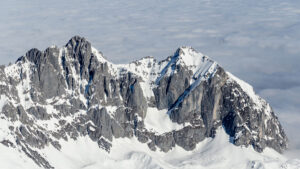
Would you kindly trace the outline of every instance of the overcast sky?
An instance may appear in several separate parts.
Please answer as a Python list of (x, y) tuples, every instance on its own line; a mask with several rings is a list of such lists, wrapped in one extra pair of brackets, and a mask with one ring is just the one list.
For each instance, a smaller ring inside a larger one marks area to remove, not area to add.
[(255, 91), (268, 101), (275, 110), (289, 137), (291, 150), (286, 154), (300, 157), (300, 136), (299, 132), (300, 124), (300, 45), (300, 0), (294, 0), (185, 0), (161, 0), (129, 0), (125, 1), (117, 0), (79, 0), (65, 1), (53, 0), (49, 1), (33, 0), (10, 0), (1, 3), (0, 10), (0, 64), (7, 64), (14, 61), (28, 50), (34, 47), (42, 50), (53, 44), (60, 46), (64, 45), (72, 36), (77, 35), (84, 36), (111, 61), (117, 63), (125, 63), (149, 55), (161, 59), (174, 53), (179, 46), (191, 46), (215, 60), (227, 70), (254, 86)]

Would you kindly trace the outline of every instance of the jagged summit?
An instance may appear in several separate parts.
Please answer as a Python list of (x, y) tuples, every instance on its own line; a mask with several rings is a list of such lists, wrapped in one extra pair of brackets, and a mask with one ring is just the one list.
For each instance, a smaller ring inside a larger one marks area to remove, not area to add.
[(97, 50), (93, 47), (92, 47), (90, 42), (88, 41), (83, 37), (77, 36), (73, 36), (64, 47), (60, 48), (59, 48), (55, 45), (53, 45), (44, 51), (34, 48), (30, 49), (25, 55), (26, 56), (22, 56), (16, 61), (23, 61), (23, 62), (27, 60), (31, 62), (36, 65), (41, 63), (44, 61), (53, 59), (52, 57), (51, 59), (53, 52), (54, 54), (55, 52), (54, 57), (58, 57), (57, 58), (66, 53), (70, 53), (66, 56), (70, 57), (70, 59), (64, 59), (69, 61), (73, 59), (78, 61), (80, 65), (85, 64), (90, 61), (92, 57), (96, 57), (100, 62), (108, 62), (105, 58), (102, 53)]
[[(23, 61), (27, 60), (35, 64), (42, 62), (44, 57), (48, 56), (49, 58), (49, 53), (57, 52), (60, 55), (54, 55), (57, 56), (61, 55), (66, 52), (73, 53), (65, 56), (69, 56), (73, 59), (78, 60), (81, 64), (85, 64), (91, 59), (92, 54), (101, 62), (106, 62), (110, 63), (103, 55), (102, 53), (92, 46), (90, 42), (83, 37), (79, 36), (73, 36), (64, 47), (58, 48), (55, 44), (43, 51), (39, 50), (40, 49), (34, 48), (30, 49), (25, 55), (20, 57), (17, 61)], [(193, 67), (198, 66), (206, 59), (212, 61), (211, 59), (198, 52), (191, 47), (182, 46), (177, 49), (174, 54), (171, 58), (175, 60), (179, 63), (183, 63), (187, 66)], [(147, 56), (132, 62), (137, 64), (143, 60), (148, 60), (156, 64), (157, 60), (152, 56)], [(163, 60), (159, 62), (164, 62), (167, 60)], [(123, 65), (125, 64), (120, 64)]]
[(64, 145), (71, 141), (87, 139), (109, 153), (114, 149), (116, 141), (124, 139), (135, 139), (141, 144), (147, 147), (147, 151), (160, 151), (167, 153), (179, 147), (185, 151), (190, 151), (195, 149), (197, 145), (208, 138), (214, 138), (221, 127), (226, 132), (232, 143), (237, 146), (252, 147), (258, 152), (262, 152), (268, 147), (282, 153), (287, 147), (287, 138), (276, 116), (268, 103), (254, 93), (253, 89), (247, 84), (227, 72), (213, 60), (189, 47), (181, 47), (169, 58), (158, 62), (150, 56), (128, 64), (114, 64), (110, 62), (84, 38), (75, 35), (63, 48), (49, 48), (42, 52), (36, 49), (31, 50), (15, 64), (0, 68), (0, 105), (2, 109), (0, 116), (0, 124), (6, 124), (0, 128), (0, 142), (9, 148), (19, 151), (33, 160), (38, 166), (46, 168), (55, 167), (56, 163), (50, 160), (51, 153), (47, 154), (48, 148), (53, 148), (55, 152), (64, 151)]
[(87, 48), (91, 46), (90, 42), (89, 42), (83, 37), (81, 37), (77, 35), (73, 37), (72, 37), (65, 46), (67, 47), (71, 47), (75, 49), (77, 47), (79, 47), (86, 46)]
[(197, 66), (203, 62), (203, 60), (207, 59), (211, 61), (213, 61), (213, 60), (199, 52), (197, 52), (194, 48), (190, 47), (182, 46), (183, 47), (179, 47), (174, 54), (173, 57), (177, 58), (177, 57), (181, 60), (188, 66)]

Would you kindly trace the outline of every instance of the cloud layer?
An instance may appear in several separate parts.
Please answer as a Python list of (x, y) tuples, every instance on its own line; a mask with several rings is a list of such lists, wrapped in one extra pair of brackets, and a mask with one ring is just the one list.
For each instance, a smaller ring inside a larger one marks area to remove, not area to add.
[(300, 60), (300, 1), (292, 0), (254, 0), (250, 1), (236, 0), (195, 0), (185, 1), (175, 0), (171, 1), (149, 0), (142, 1), (134, 0), (123, 1), (119, 0), (84, 0), (62, 1), (55, 0), (49, 1), (29, 0), (25, 1), (11, 0), (2, 3), (0, 9), (0, 41), (0, 54), (1, 64), (6, 64), (14, 61), (29, 49), (35, 47), (42, 50), (53, 44), (60, 46), (64, 45), (71, 36), (78, 35), (85, 36), (97, 49), (101, 50), (108, 59), (116, 63), (125, 63), (149, 55), (162, 59), (171, 54), (180, 46), (192, 46), (197, 50), (210, 56), (234, 74), (253, 85), (256, 91), (270, 102), (286, 129), (291, 142), (292, 156), (300, 149), (300, 138), (297, 130), (300, 126), (300, 80), (299, 76), (300, 68), (299, 64)]

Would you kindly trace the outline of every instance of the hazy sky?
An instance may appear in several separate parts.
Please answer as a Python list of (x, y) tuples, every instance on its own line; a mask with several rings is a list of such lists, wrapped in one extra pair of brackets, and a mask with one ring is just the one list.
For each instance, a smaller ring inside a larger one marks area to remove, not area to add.
[(300, 124), (300, 45), (300, 0), (192, 0), (188, 1), (178, 0), (129, 0), (125, 1), (117, 0), (81, 0), (63, 1), (53, 0), (49, 1), (33, 0), (10, 0), (1, 3), (0, 10), (0, 64), (7, 64), (14, 61), (28, 50), (34, 47), (42, 50), (53, 44), (60, 46), (64, 45), (72, 36), (77, 35), (84, 36), (111, 61), (117, 63), (123, 63), (150, 55), (160, 59), (170, 55), (180, 46), (192, 46), (197, 50), (209, 56), (221, 64), (227, 70), (254, 86), (257, 93), (270, 102), (287, 132), (290, 139), (291, 149), (287, 155), (300, 157), (300, 136), (299, 132)]

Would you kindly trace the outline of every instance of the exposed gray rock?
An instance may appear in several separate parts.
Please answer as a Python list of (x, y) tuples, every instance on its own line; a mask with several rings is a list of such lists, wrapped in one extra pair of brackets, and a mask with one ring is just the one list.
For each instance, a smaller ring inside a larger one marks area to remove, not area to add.
[[(53, 48), (51, 49), (48, 48), (45, 52), (42, 52), (37, 49), (31, 49), (28, 53), (27, 51), (26, 56), (19, 59), (23, 63), (27, 62), (27, 59), (31, 64), (29, 69), (31, 69), (31, 74), (27, 74), (30, 72), (25, 73), (25, 70), (21, 69), (21, 80), (23, 81), (27, 79), (25, 78), (30, 78), (32, 83), (33, 89), (32, 93), (41, 93), (41, 97), (50, 98), (56, 96), (60, 96), (63, 92), (64, 94), (65, 85), (63, 75), (59, 74), (60, 70), (60, 68), (58, 65), (58, 60), (57, 56), (59, 52), (58, 49)], [(32, 99), (37, 100), (34, 96), (34, 94)]]
[(32, 124), (33, 123), (32, 120), (30, 120), (27, 114), (22, 106), (18, 106), (17, 109), (17, 113), (19, 116), (19, 120), (24, 124)]
[(173, 133), (166, 133), (162, 135), (155, 136), (154, 141), (155, 145), (157, 145), (162, 151), (166, 152), (170, 150), (171, 149), (175, 146), (175, 141), (173, 135)]
[[(159, 81), (157, 81), (158, 86), (153, 90), (155, 97), (156, 102), (158, 109), (162, 109), (171, 107), (182, 93), (189, 87), (189, 83), (191, 75), (192, 75), (191, 71), (181, 65), (176, 65), (176, 63), (172, 63), (171, 65), (167, 65), (164, 69), (166, 69), (170, 66), (175, 73), (171, 76), (166, 76), (162, 77)], [(178, 52), (176, 52), (174, 56), (170, 59), (175, 59), (180, 56), (178, 56)]]
[(17, 109), (10, 103), (6, 104), (5, 104), (2, 109), (2, 113), (10, 120), (12, 121), (16, 121), (17, 119)]
[(0, 143), (1, 143), (6, 146), (9, 147), (15, 147), (13, 143), (11, 141), (7, 140), (2, 140)]
[(97, 139), (101, 137), (102, 136), (110, 140), (112, 140), (112, 125), (111, 121), (112, 121), (106, 109), (107, 108), (101, 108), (100, 110), (96, 108), (97, 109), (91, 109), (88, 113), (91, 119), (97, 127), (94, 135), (95, 138), (93, 139)]
[(27, 110), (28, 113), (32, 114), (35, 118), (43, 120), (49, 120), (51, 116), (48, 114), (45, 108), (38, 106), (34, 107), (32, 107)]
[(176, 144), (184, 148), (184, 149), (189, 151), (194, 149), (196, 145), (196, 144), (200, 142), (206, 138), (205, 133), (205, 128), (201, 127), (186, 127), (181, 130), (174, 132), (173, 137), (174, 135), (174, 139), (176, 143)]
[(140, 117), (145, 118), (147, 109), (147, 102), (143, 94), (143, 92), (140, 86), (139, 81), (138, 79), (133, 78), (131, 73), (129, 73), (128, 76), (128, 83), (125, 82), (125, 84), (121, 84), (123, 88), (124, 92), (125, 91), (124, 86), (125, 86), (127, 90), (125, 95), (123, 95), (123, 99), (127, 99), (125, 101), (125, 105), (131, 108), (133, 114), (137, 113)]
[(110, 152), (110, 147), (111, 149), (112, 144), (105, 140), (106, 139), (100, 138), (97, 143), (98, 143), (98, 146), (103, 149), (107, 151), (108, 152)]
[(147, 144), (150, 150), (155, 151), (157, 150), (155, 146), (155, 144), (153, 140), (152, 142), (151, 142)]

